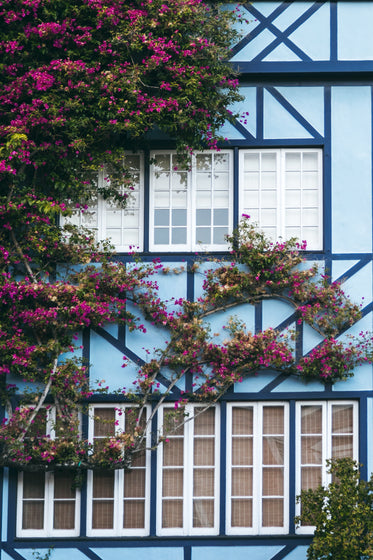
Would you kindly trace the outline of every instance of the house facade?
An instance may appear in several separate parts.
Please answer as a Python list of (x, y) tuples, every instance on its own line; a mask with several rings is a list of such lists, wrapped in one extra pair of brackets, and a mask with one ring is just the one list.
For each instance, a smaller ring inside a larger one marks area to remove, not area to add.
[[(317, 264), (335, 280), (339, 279), (352, 300), (362, 304), (362, 319), (350, 329), (350, 335), (372, 330), (373, 218), (372, 184), (373, 2), (349, 1), (295, 1), (258, 2), (242, 5), (241, 40), (232, 50), (232, 62), (239, 70), (243, 101), (233, 109), (243, 116), (233, 125), (227, 124), (223, 131), (226, 141), (218, 152), (195, 153), (190, 170), (177, 169), (172, 142), (165, 138), (155, 138), (152, 151), (126, 155), (137, 183), (129, 209), (119, 210), (100, 200), (85, 218), (100, 238), (111, 237), (122, 262), (131, 262), (130, 252), (136, 247), (145, 262), (157, 257), (172, 271), (158, 276), (160, 298), (170, 301), (183, 297), (194, 301), (203, 294), (203, 272), (211, 266), (207, 260), (196, 269), (197, 252), (224, 259), (228, 251), (225, 235), (238, 225), (242, 214), (249, 214), (272, 239), (295, 237), (307, 241), (306, 260)], [(2, 474), (0, 560), (30, 560), (50, 554), (51, 560), (221, 560), (231, 553), (239, 560), (305, 560), (313, 528), (294, 526), (299, 490), (329, 481), (324, 460), (332, 456), (350, 456), (360, 461), (365, 478), (373, 471), (373, 366), (366, 364), (357, 368), (352, 379), (332, 385), (305, 381), (272, 372), (246, 378), (205, 413), (198, 415), (198, 404), (187, 404), (188, 419), (182, 431), (171, 434), (169, 445), (146, 453), (128, 473), (120, 471), (89, 473), (81, 489), (68, 492), (64, 475), (37, 473), (18, 474), (4, 467)], [(114, 389), (134, 382), (138, 368), (165, 339), (150, 323), (145, 334), (111, 326), (82, 333), (83, 356), (90, 364), (91, 387), (98, 389), (102, 379), (109, 388), (109, 394), (96, 393), (92, 400), (93, 417), (116, 422), (125, 430), (127, 403), (121, 403)], [(298, 328), (297, 351), (305, 355), (321, 341), (310, 328), (297, 326), (291, 306), (269, 299), (256, 306), (243, 305), (234, 311), (253, 333), (269, 327), (284, 331)], [(104, 425), (86, 417), (82, 428), (92, 440), (106, 435)], [(219, 332), (230, 316), (228, 312), (211, 320), (212, 332)], [(172, 393), (175, 402), (193, 383), (187, 378), (184, 385), (175, 386)], [(159, 409), (153, 430), (157, 430), (173, 400)], [(53, 429), (53, 408), (46, 418), (46, 431)], [(123, 356), (128, 357), (128, 366), (122, 370)]]

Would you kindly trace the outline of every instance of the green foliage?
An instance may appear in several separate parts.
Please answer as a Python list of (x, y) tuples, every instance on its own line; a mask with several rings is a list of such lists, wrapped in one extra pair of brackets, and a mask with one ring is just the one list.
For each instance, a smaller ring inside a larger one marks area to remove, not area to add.
[(303, 491), (300, 497), (302, 513), (296, 520), (299, 524), (316, 526), (313, 541), (308, 550), (307, 556), (308, 560), (365, 560), (373, 558), (373, 476), (368, 482), (361, 479), (357, 463), (348, 458), (328, 460), (329, 470), (333, 480), (328, 487), (319, 487), (314, 490)]

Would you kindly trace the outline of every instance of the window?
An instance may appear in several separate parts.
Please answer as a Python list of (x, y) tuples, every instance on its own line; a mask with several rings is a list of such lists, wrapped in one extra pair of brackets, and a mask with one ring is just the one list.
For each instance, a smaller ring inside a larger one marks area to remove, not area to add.
[(265, 150), (240, 150), (240, 215), (247, 214), (256, 222), (267, 235), (275, 241), (281, 238), (285, 240), (294, 237), (307, 241), (307, 249), (314, 250), (322, 250), (322, 149), (267, 149)]
[[(97, 241), (106, 239), (110, 239), (117, 252), (127, 252), (134, 249), (142, 250), (143, 246), (143, 201), (144, 179), (144, 163), (142, 154), (126, 154), (125, 159), (126, 165), (128, 166), (133, 178), (133, 190), (130, 192), (126, 208), (121, 208), (113, 203), (105, 200), (100, 196), (83, 212), (79, 212), (67, 220), (70, 223), (88, 228), (95, 232)], [(105, 181), (104, 172), (99, 175), (99, 183), (102, 187)]]
[[(116, 470), (88, 472), (88, 483), (87, 496), (88, 502), (87, 513), (88, 517), (87, 528), (87, 534), (92, 536), (99, 535), (105, 536), (120, 535), (146, 535), (149, 531), (149, 512), (150, 460), (149, 451), (144, 450), (134, 458), (130, 471)], [(100, 440), (114, 434), (115, 430), (122, 431), (126, 430), (130, 424), (136, 420), (136, 408), (128, 406), (98, 405), (91, 409), (89, 421), (89, 438), (96, 445), (100, 445)], [(146, 441), (148, 448), (150, 442)]]
[[(297, 496), (301, 490), (314, 489), (321, 485), (328, 485), (331, 481), (331, 475), (326, 472), (326, 459), (333, 458), (351, 457), (356, 460), (358, 459), (357, 437), (358, 431), (358, 412), (357, 403), (342, 401), (337, 402), (317, 402), (297, 403), (297, 438), (296, 442), (297, 456)], [(313, 527), (302, 526), (297, 531), (301, 533), (308, 533), (313, 531)]]
[(232, 220), (233, 216), (232, 197), (233, 176), (232, 171), (232, 152), (222, 150), (218, 152), (197, 153), (192, 159), (192, 165), (190, 171), (181, 165), (175, 152), (151, 152), (152, 163), (150, 173), (150, 250), (155, 251), (175, 251), (226, 250), (228, 245), (225, 236), (232, 231)]
[(228, 534), (288, 533), (288, 528), (288, 426), (288, 408), (286, 404), (280, 403), (271, 404), (267, 403), (236, 403), (228, 406), (227, 414), (227, 517), (226, 530)]
[[(181, 426), (174, 430), (169, 426), (166, 430), (167, 442), (161, 445), (158, 455), (158, 475), (157, 534), (162, 535), (207, 535), (218, 534), (218, 493), (219, 483), (218, 460), (219, 455), (218, 422), (218, 410), (215, 406), (206, 409), (193, 405), (185, 406), (186, 421)], [(164, 407), (160, 412), (161, 427), (165, 419), (167, 426), (167, 412), (174, 410), (173, 407)]]
[[(74, 536), (79, 534), (80, 492), (73, 487), (74, 477), (73, 473), (67, 472), (49, 472), (45, 473), (40, 471), (30, 472), (19, 473), (18, 484), (19, 507), (17, 513), (17, 536), (21, 537), (38, 536), (42, 537), (51, 536)], [(55, 437), (55, 408), (42, 409), (34, 425), (34, 435), (37, 428), (39, 435), (49, 435), (51, 439)]]

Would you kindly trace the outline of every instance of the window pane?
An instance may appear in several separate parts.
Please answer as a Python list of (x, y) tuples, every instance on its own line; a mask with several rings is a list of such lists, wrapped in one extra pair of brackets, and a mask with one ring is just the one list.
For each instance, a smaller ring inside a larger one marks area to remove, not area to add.
[(251, 465), (253, 461), (253, 443), (252, 438), (244, 438), (234, 438), (232, 442), (232, 465)]
[(266, 407), (266, 405), (263, 409), (263, 434), (284, 434), (284, 408), (281, 406)]
[(262, 510), (262, 519), (263, 527), (282, 527), (284, 523), (283, 510), (283, 499), (263, 499)]
[(23, 499), (33, 499), (37, 498), (42, 499), (44, 498), (45, 474), (41, 472), (23, 472)]
[(172, 244), (186, 244), (187, 240), (187, 229), (185, 228), (174, 228), (173, 226), (172, 231)]
[(93, 472), (93, 498), (114, 498), (114, 472)]
[(193, 500), (193, 527), (199, 528), (206, 527), (214, 527), (214, 500), (204, 500)]
[(74, 476), (70, 473), (56, 472), (54, 475), (54, 499), (75, 499), (75, 495), (76, 491), (73, 487), (74, 480)]
[(250, 407), (234, 407), (232, 411), (232, 431), (233, 435), (244, 435), (253, 433), (253, 409)]
[(350, 405), (333, 405), (332, 410), (332, 433), (353, 433), (353, 407)]
[(93, 508), (92, 529), (109, 529), (113, 528), (114, 508), (114, 503), (111, 499), (110, 501), (93, 501)]
[(75, 525), (75, 501), (58, 501), (54, 503), (54, 509), (53, 528), (61, 530), (70, 530), (74, 529)]
[(44, 501), (24, 501), (23, 504), (22, 529), (43, 529), (44, 525)]
[(165, 469), (163, 472), (163, 496), (168, 497), (179, 496), (183, 495), (183, 469)]
[(302, 406), (301, 419), (301, 434), (318, 434), (322, 433), (322, 407), (317, 405), (313, 405), (311, 406)]
[(170, 466), (172, 465), (179, 466), (183, 465), (184, 457), (184, 448), (183, 450), (184, 443), (182, 439), (178, 439), (170, 439), (169, 442), (163, 444), (163, 462), (164, 466)]
[(332, 436), (332, 457), (334, 458), (353, 457), (353, 439), (352, 435), (350, 436)]
[(321, 436), (303, 436), (301, 446), (301, 458), (302, 464), (322, 464), (322, 440)]
[(214, 465), (215, 447), (215, 442), (213, 438), (205, 438), (197, 439), (196, 437), (194, 444), (194, 465), (199, 466), (210, 465)]
[(163, 500), (162, 509), (162, 528), (179, 528), (183, 527), (183, 500)]
[(303, 467), (301, 470), (301, 489), (304, 490), (311, 489), (315, 489), (322, 484), (322, 472), (321, 467)]
[(283, 496), (284, 492), (284, 477), (282, 468), (263, 468), (263, 496)]
[(215, 478), (213, 469), (194, 469), (193, 478), (193, 496), (214, 496), (214, 482)]
[(252, 527), (252, 499), (232, 499), (232, 518), (231, 523), (232, 527)]
[(124, 473), (124, 497), (145, 497), (145, 469), (136, 469), (131, 471)]
[(144, 528), (145, 524), (145, 502), (142, 500), (125, 500), (124, 503), (124, 514), (123, 529), (140, 529)]
[(210, 228), (205, 228), (197, 227), (196, 230), (196, 243), (200, 243), (209, 244), (211, 243), (211, 232)]
[(253, 468), (232, 468), (232, 496), (252, 496), (253, 490)]
[(283, 464), (284, 460), (284, 442), (283, 437), (263, 437), (263, 464), (268, 465), (274, 465)]
[(102, 408), (94, 407), (94, 437), (104, 437), (114, 435), (115, 431), (115, 408)]
[(202, 412), (200, 412), (204, 409), (195, 408), (194, 417), (194, 435), (213, 435), (215, 432), (215, 408), (210, 408)]
[(207, 225), (211, 225), (211, 210), (203, 209), (197, 209), (196, 212), (196, 225), (199, 226)]

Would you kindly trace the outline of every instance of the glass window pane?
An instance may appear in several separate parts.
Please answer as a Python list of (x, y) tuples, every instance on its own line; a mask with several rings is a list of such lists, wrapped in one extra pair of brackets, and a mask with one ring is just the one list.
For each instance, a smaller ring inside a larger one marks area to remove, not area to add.
[(220, 227), (215, 227), (213, 231), (213, 243), (216, 245), (226, 245), (227, 241), (226, 236), (227, 236), (229, 232), (227, 227), (222, 228)]
[(293, 171), (300, 170), (301, 168), (301, 153), (299, 152), (287, 152), (285, 155), (285, 166), (286, 170)]
[(104, 437), (114, 435), (115, 431), (115, 408), (101, 408), (95, 407), (93, 412), (94, 416), (94, 437)]
[(163, 490), (162, 495), (166, 497), (170, 497), (177, 496), (179, 497), (183, 495), (183, 469), (163, 469), (163, 484), (162, 488)]
[(263, 496), (283, 496), (284, 492), (284, 474), (282, 468), (263, 468)]
[(200, 227), (196, 228), (196, 238), (195, 243), (210, 244), (211, 242), (211, 232), (210, 228), (205, 228)]
[(352, 405), (333, 405), (332, 410), (332, 433), (353, 433), (353, 409)]
[(54, 499), (75, 499), (76, 490), (73, 487), (74, 481), (74, 477), (71, 473), (57, 472), (54, 475)]
[(75, 501), (56, 501), (54, 505), (53, 528), (60, 530), (71, 530), (75, 528)]
[(196, 469), (195, 467), (193, 474), (193, 496), (197, 497), (202, 496), (214, 496), (214, 486), (215, 478), (213, 469)]
[(211, 210), (203, 209), (197, 209), (196, 212), (196, 225), (199, 226), (204, 226), (211, 225)]
[(253, 520), (252, 509), (252, 499), (232, 499), (232, 516), (231, 523), (232, 527), (252, 527)]
[(214, 501), (205, 499), (194, 499), (193, 502), (193, 527), (200, 528), (206, 527), (206, 528), (214, 526)]
[(196, 438), (194, 442), (194, 465), (198, 466), (209, 465), (213, 465), (215, 461), (214, 459), (215, 455), (215, 443), (214, 439), (210, 438)]
[(163, 500), (162, 505), (162, 528), (179, 528), (183, 527), (183, 500)]
[(124, 500), (124, 508), (123, 529), (140, 529), (144, 528), (145, 524), (145, 502), (142, 500)]
[(182, 439), (174, 438), (163, 444), (163, 462), (164, 466), (182, 466), (184, 459), (184, 443)]
[(187, 224), (187, 211), (183, 209), (176, 209), (172, 210), (172, 225), (177, 226), (186, 226)]
[(262, 510), (262, 521), (263, 527), (282, 527), (284, 523), (283, 510), (283, 499), (277, 499), (270, 498), (266, 499), (263, 499)]
[(173, 245), (180, 244), (186, 244), (187, 242), (187, 228), (177, 228), (173, 227), (172, 230), (172, 243)]
[(322, 407), (317, 405), (307, 405), (302, 407), (301, 412), (301, 434), (322, 434)]
[(244, 156), (244, 169), (247, 171), (255, 171), (259, 170), (259, 162), (260, 154), (256, 153), (245, 153)]
[(228, 209), (214, 209), (213, 213), (213, 217), (214, 225), (216, 226), (220, 226), (227, 225), (229, 220), (228, 213)]
[(43, 529), (44, 525), (44, 501), (24, 501), (23, 504), (22, 527), (24, 529)]
[(159, 245), (168, 244), (169, 242), (169, 229), (167, 228), (156, 228), (154, 232), (154, 244)]
[(232, 411), (232, 432), (234, 435), (238, 435), (253, 434), (253, 409), (250, 407), (234, 407)]
[(107, 501), (102, 500), (93, 502), (92, 521), (92, 529), (109, 529), (113, 528), (114, 508), (114, 504), (113, 500)]
[(215, 408), (210, 408), (202, 412), (202, 409), (196, 407), (194, 413), (194, 435), (213, 435), (215, 432)]
[(124, 497), (145, 497), (145, 469), (135, 469), (124, 473)]
[(252, 438), (247, 437), (243, 437), (239, 438), (234, 438), (232, 442), (232, 465), (252, 465), (253, 461), (253, 442)]
[(114, 497), (114, 472), (93, 472), (93, 498), (110, 498)]
[(154, 213), (154, 225), (157, 226), (165, 226), (169, 225), (170, 213), (168, 209), (156, 209)]
[(252, 496), (253, 492), (253, 468), (232, 468), (232, 496)]
[(283, 464), (284, 460), (284, 438), (280, 436), (276, 436), (268, 437), (268, 436), (263, 438), (263, 464), (268, 465), (276, 465)]
[(45, 483), (45, 474), (42, 472), (23, 472), (23, 499), (44, 499)]

